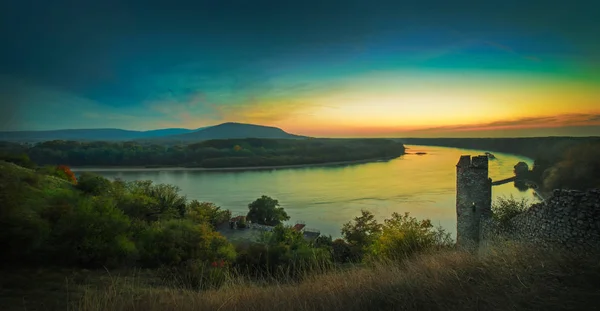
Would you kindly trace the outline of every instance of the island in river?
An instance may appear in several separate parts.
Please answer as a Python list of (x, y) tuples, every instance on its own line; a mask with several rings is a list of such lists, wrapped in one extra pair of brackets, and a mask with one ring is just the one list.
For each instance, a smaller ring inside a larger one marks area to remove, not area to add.
[(57, 140), (44, 142), (28, 148), (17, 144), (4, 144), (2, 150), (5, 155), (25, 154), (35, 162), (41, 165), (66, 165), (76, 167), (142, 167), (149, 168), (174, 167), (216, 169), (228, 168), (233, 169), (292, 167), (311, 165), (361, 163), (380, 160), (389, 160), (405, 154), (404, 144), (388, 139), (271, 139), (248, 138), (244, 139), (226, 139), (210, 140), (184, 145), (165, 145), (134, 142), (86, 142)]

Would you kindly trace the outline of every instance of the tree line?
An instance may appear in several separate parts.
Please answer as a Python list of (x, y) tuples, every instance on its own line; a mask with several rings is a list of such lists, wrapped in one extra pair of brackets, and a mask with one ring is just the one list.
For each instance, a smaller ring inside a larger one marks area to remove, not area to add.
[(26, 155), (33, 161), (41, 165), (97, 166), (179, 166), (212, 168), (231, 167), (274, 166), (324, 163), (328, 162), (351, 161), (395, 157), (403, 155), (406, 148), (400, 143), (385, 139), (308, 139), (304, 140), (282, 139), (267, 139), (250, 138), (246, 139), (232, 139), (212, 140), (186, 145), (163, 145), (132, 142), (84, 142), (59, 140), (43, 142), (31, 147), (8, 143), (0, 144), (0, 156), (5, 160)]

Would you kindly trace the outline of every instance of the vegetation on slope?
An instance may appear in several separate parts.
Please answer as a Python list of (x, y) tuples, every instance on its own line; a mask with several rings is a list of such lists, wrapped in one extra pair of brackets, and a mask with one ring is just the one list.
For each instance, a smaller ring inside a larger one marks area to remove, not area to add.
[(153, 144), (143, 144), (132, 142), (96, 142), (52, 141), (44, 142), (28, 148), (14, 144), (4, 144), (0, 149), (6, 157), (15, 155), (26, 154), (36, 163), (54, 165), (60, 164), (72, 166), (180, 166), (214, 168), (294, 165), (366, 160), (397, 157), (404, 154), (405, 149), (402, 144), (386, 139), (360, 139), (355, 140), (317, 139), (296, 140), (292, 139), (227, 139), (223, 140), (212, 140), (186, 145), (176, 145), (172, 146)]
[(282, 283), (264, 287), (236, 278), (230, 278), (223, 289), (199, 293), (195, 291), (156, 287), (138, 283), (135, 278), (115, 277), (107, 287), (88, 289), (79, 300), (73, 300), (73, 305), (80, 310), (157, 310), (376, 310), (571, 310), (592, 310), (599, 297), (597, 280), (600, 276), (600, 265), (597, 257), (579, 257), (575, 254), (549, 253), (530, 246), (499, 245), (492, 252), (481, 257), (471, 254), (450, 250), (422, 254), (406, 260), (382, 263), (367, 267), (358, 267), (309, 276), (302, 283)]
[[(87, 172), (74, 181), (65, 171), (69, 168), (46, 167), (42, 170), (34, 170), (0, 161), (0, 223), (3, 251), (0, 284), (3, 289), (0, 309), (15, 310), (59, 307), (86, 310), (207, 310), (224, 309), (359, 310), (375, 307), (381, 309), (456, 309), (535, 310), (581, 306), (581, 300), (597, 299), (595, 280), (600, 275), (597, 258), (593, 261), (538, 252), (531, 247), (511, 253), (479, 258), (453, 250), (451, 239), (443, 229), (434, 227), (428, 219), (421, 221), (407, 215), (394, 214), (382, 224), (375, 221), (372, 213), (365, 211), (342, 227), (343, 239), (332, 240), (328, 235), (309, 241), (299, 232), (280, 224), (257, 241), (233, 245), (215, 230), (231, 217), (231, 213), (210, 203), (186, 200), (175, 187), (145, 181), (127, 182), (110, 180)], [(268, 217), (258, 217), (262, 221), (276, 223), (287, 218), (277, 207), (277, 200), (264, 196), (248, 205), (250, 215), (278, 212)], [(578, 265), (569, 265), (577, 259)]]
[[(215, 229), (231, 218), (231, 213), (207, 202), (189, 201), (174, 186), (142, 181), (126, 182), (119, 180), (110, 181), (96, 174), (86, 173), (74, 181), (67, 167), (47, 167), (35, 170), (0, 161), (0, 195), (1, 203), (0, 224), (3, 249), (2, 267), (53, 267), (57, 269), (114, 269), (128, 271), (132, 269), (146, 269), (152, 275), (163, 279), (164, 283), (192, 289), (207, 289), (223, 286), (231, 274), (251, 280), (300, 280), (314, 273), (320, 273), (351, 262), (373, 262), (375, 258), (385, 258), (388, 254), (409, 255), (415, 251), (449, 246), (449, 239), (429, 239), (429, 235), (448, 236), (442, 230), (410, 217), (393, 215), (392, 221), (381, 226), (374, 224), (382, 232), (364, 231), (362, 217), (372, 221), (372, 214), (364, 210), (362, 216), (344, 226), (345, 239), (334, 240), (325, 236), (312, 240), (305, 239), (302, 233), (280, 224), (257, 240), (234, 246)], [(272, 209), (276, 214), (259, 217), (260, 221), (274, 224), (287, 219), (285, 212), (276, 207), (277, 200), (264, 196), (248, 205), (249, 215), (259, 216)], [(365, 240), (352, 237), (370, 235), (370, 245)], [(423, 236), (414, 240), (415, 234)]]

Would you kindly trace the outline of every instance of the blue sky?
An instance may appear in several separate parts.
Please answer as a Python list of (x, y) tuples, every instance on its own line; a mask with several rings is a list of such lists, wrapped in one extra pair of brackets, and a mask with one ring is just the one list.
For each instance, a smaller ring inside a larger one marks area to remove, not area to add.
[[(505, 120), (515, 121), (533, 117), (564, 116), (556, 120), (574, 120), (572, 113), (595, 117), (600, 105), (600, 41), (597, 37), (600, 22), (595, 15), (600, 9), (596, 1), (571, 1), (551, 4), (540, 1), (421, 1), (411, 4), (394, 1), (57, 1), (7, 1), (0, 5), (0, 37), (4, 47), (0, 52), (1, 130), (36, 130), (66, 128), (101, 128), (151, 129), (169, 127), (195, 128), (227, 121), (236, 121), (278, 126), (302, 134), (329, 136), (393, 135), (440, 127), (479, 127)], [(435, 117), (431, 110), (443, 111), (449, 107), (474, 111), (471, 120), (449, 114), (447, 118)], [(598, 124), (590, 122), (569, 123), (550, 126), (586, 126), (586, 134)], [(369, 117), (356, 121), (362, 108)], [(493, 114), (498, 118), (481, 118)]]

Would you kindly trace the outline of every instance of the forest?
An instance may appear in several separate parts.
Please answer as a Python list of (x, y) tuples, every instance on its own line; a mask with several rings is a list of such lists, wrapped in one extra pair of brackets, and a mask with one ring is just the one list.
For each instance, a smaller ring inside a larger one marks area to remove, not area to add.
[(388, 158), (394, 158), (402, 155), (405, 151), (403, 144), (385, 139), (307, 139), (303, 140), (287, 139), (234, 139), (210, 140), (191, 144), (174, 146), (133, 142), (84, 142), (59, 140), (43, 142), (30, 147), (6, 142), (0, 144), (0, 158), (7, 160), (26, 156), (40, 165), (67, 165), (75, 167), (93, 166), (98, 167), (116, 166), (127, 167), (140, 167), (167, 166), (217, 168), (234, 167), (277, 166), (290, 165), (317, 164), (332, 162), (353, 161)]

